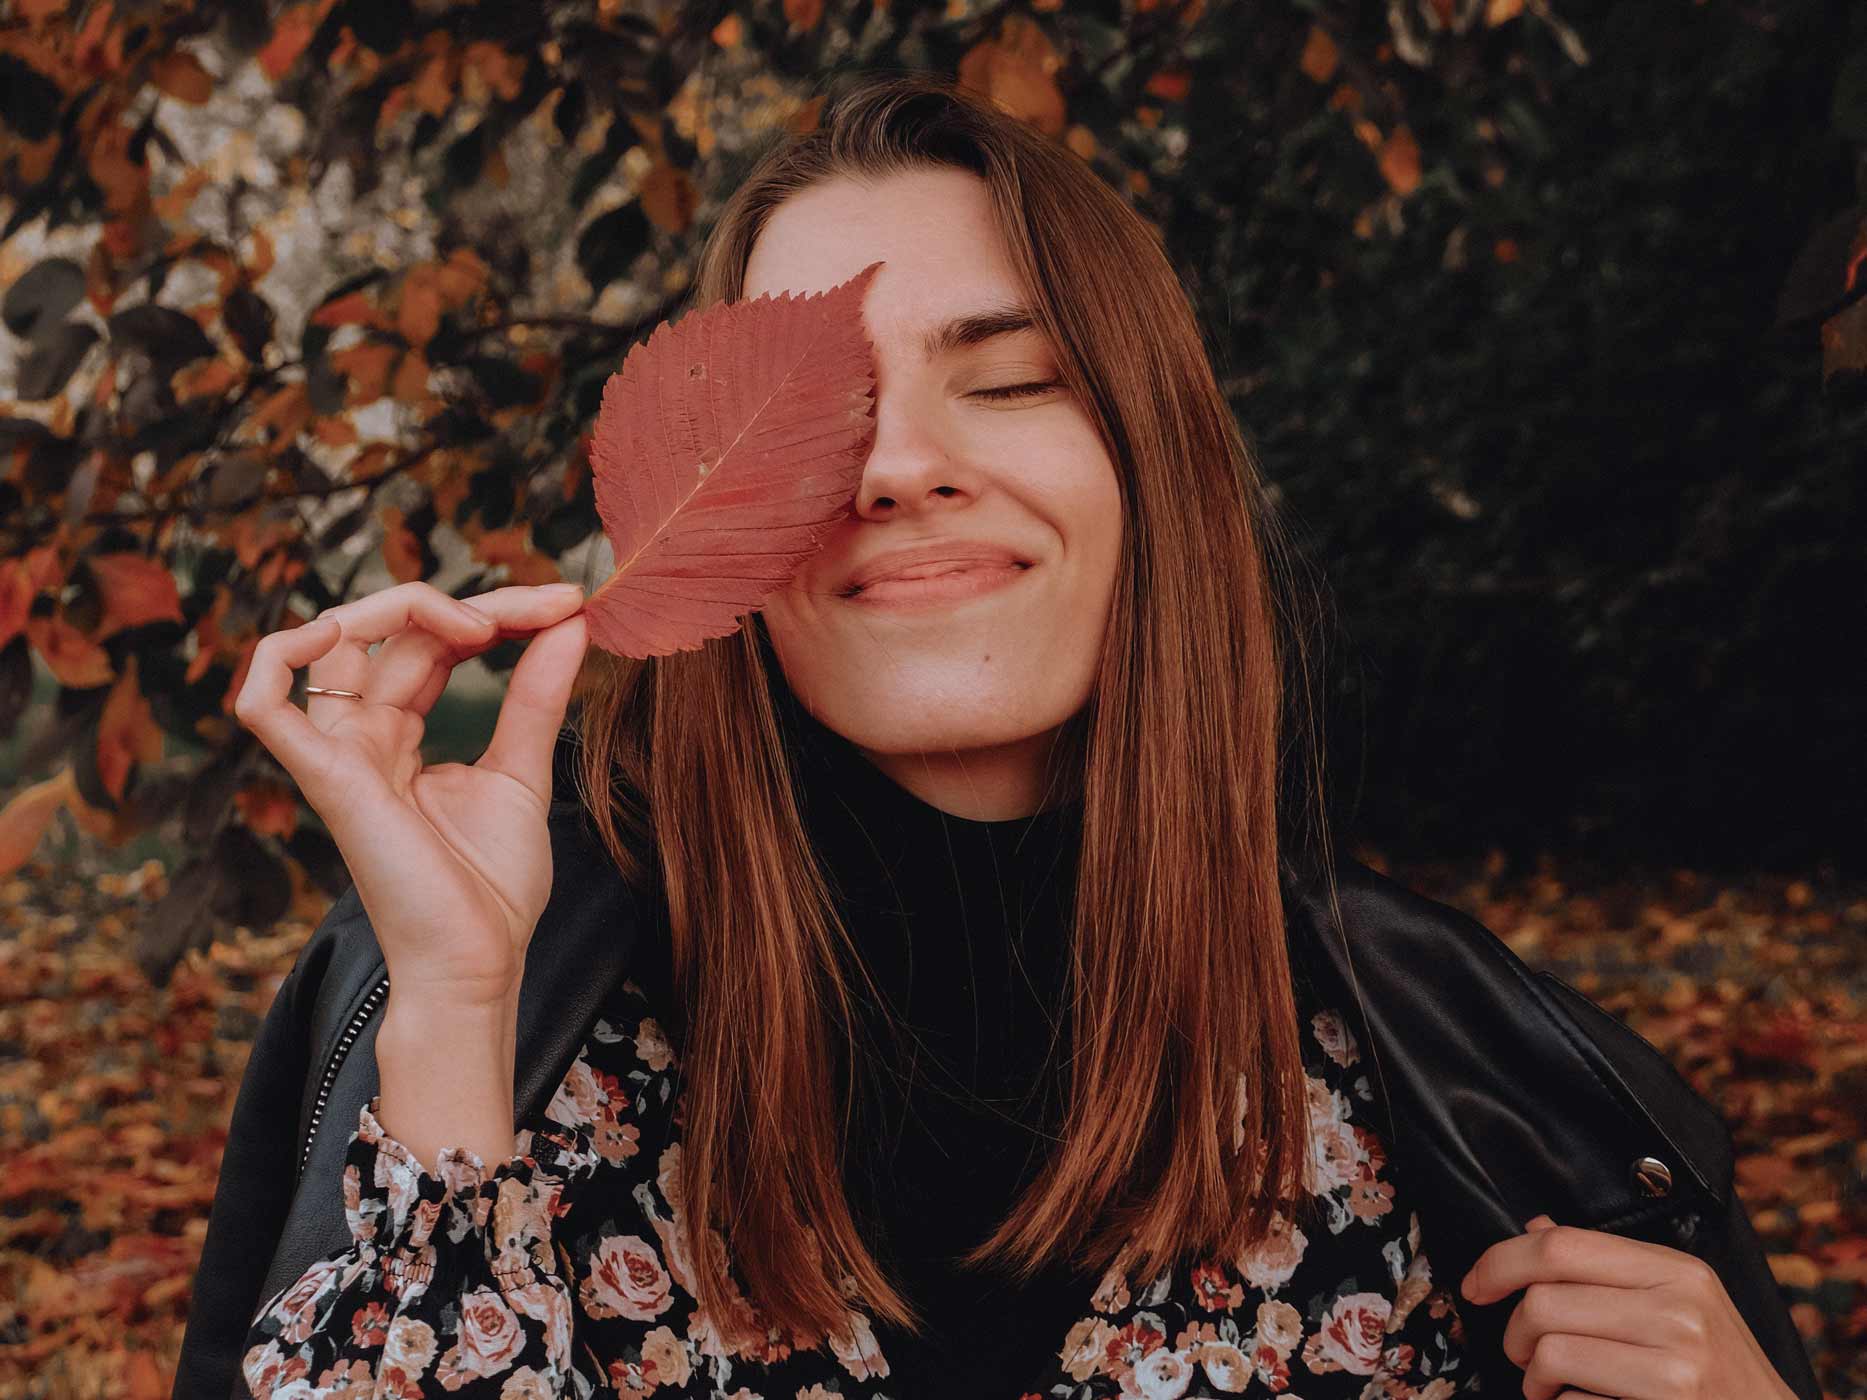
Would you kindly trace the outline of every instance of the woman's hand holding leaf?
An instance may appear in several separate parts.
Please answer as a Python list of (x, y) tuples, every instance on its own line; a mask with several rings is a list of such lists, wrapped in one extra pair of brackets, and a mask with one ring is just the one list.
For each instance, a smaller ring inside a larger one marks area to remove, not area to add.
[[(285, 767), (337, 841), (386, 958), (399, 1004), (461, 1009), (503, 1006), (515, 1000), (526, 948), (550, 892), (553, 870), (546, 816), (552, 793), (551, 758), (588, 638), (579, 586), (507, 587), (459, 602), (426, 583), (412, 581), (324, 611), (310, 623), (266, 636), (257, 647), (234, 711)], [(532, 637), (512, 674), (490, 745), (477, 763), (424, 765), (420, 748), (426, 718), (457, 664), (504, 639)], [(362, 700), (311, 694), (302, 712), (290, 699), (295, 668), (309, 665), (311, 684), (361, 692)]]

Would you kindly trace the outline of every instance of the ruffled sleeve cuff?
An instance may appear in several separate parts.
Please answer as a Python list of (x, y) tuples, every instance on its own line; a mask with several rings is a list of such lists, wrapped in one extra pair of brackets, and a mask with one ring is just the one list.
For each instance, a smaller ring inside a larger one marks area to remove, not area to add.
[(358, 1126), (347, 1147), (343, 1179), (345, 1213), (350, 1232), (359, 1243), (373, 1247), (400, 1294), (406, 1286), (428, 1287), (442, 1250), (474, 1242), (483, 1249), (494, 1278), (503, 1287), (522, 1286), (556, 1273), (556, 1261), (551, 1245), (552, 1223), (569, 1208), (562, 1201), (566, 1186), (593, 1175), (601, 1159), (587, 1130), (545, 1120), (546, 1128), (518, 1130), (510, 1158), (489, 1169), (479, 1155), (463, 1147), (442, 1147), (434, 1171), (429, 1171), (408, 1147), (385, 1131), (377, 1118), (379, 1094), (360, 1109)]

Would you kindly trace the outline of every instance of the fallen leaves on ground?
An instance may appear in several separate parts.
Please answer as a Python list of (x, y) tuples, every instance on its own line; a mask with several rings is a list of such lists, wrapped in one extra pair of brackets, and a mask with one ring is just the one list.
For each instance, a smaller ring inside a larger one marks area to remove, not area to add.
[[(84, 879), (34, 861), (0, 888), (0, 1133), (8, 1168), (0, 1182), (0, 1395), (45, 1400), (167, 1400), (235, 1093), (257, 1025), (312, 926), (301, 919), (189, 953), (164, 988), (149, 984), (132, 957), (135, 922), (166, 884), (161, 865)], [(1737, 1184), (1833, 1400), (1867, 1395), (1867, 888), (1763, 876), (1718, 879), (1683, 871), (1598, 881), (1544, 862), (1535, 873), (1509, 874), (1498, 860), (1391, 868), (1401, 882), (1471, 913), (1535, 966), (1552, 970), (1625, 1019), (1668, 1055), (1731, 1122), (1737, 1146)]]

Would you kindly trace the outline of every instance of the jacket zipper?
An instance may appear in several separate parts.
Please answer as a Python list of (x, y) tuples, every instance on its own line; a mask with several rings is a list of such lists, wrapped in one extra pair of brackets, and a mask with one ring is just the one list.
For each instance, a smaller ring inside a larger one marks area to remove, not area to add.
[(298, 1169), (298, 1176), (302, 1178), (335, 1080), (349, 1051), (371, 1016), (386, 997), (389, 990), (389, 978), (386, 972), (370, 991), (339, 1037), (323, 1076), (308, 1127)]

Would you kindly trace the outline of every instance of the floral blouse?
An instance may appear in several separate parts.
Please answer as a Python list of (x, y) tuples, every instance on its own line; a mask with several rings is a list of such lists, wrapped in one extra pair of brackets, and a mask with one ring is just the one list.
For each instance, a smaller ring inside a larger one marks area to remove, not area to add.
[[(679, 1191), (676, 1057), (639, 985), (621, 984), (540, 1120), (515, 1134), (515, 1156), (489, 1170), (475, 1153), (448, 1146), (431, 1173), (376, 1121), (377, 1098), (361, 1110), (341, 1180), (352, 1243), (262, 1304), (252, 1325), (241, 1369), (256, 1400), (463, 1396), (531, 1400), (608, 1395), (735, 1400), (885, 1400), (905, 1394), (871, 1321), (853, 1307), (826, 1339), (791, 1337), (768, 1327), (741, 1293), (725, 1318), (698, 1309), (691, 1271), (696, 1247)], [(1058, 1343), (1048, 1375), (1006, 1378), (1001, 1400), (1162, 1400), (1229, 1395), (1307, 1400), (1437, 1400), (1479, 1393), (1452, 1293), (1434, 1279), (1417, 1214), (1396, 1198), (1384, 1145), (1366, 1123), (1372, 1094), (1355, 1039), (1340, 1013), (1314, 1004), (1299, 978), (1309, 1108), (1316, 1146), (1305, 1182), (1321, 1210), (1307, 1225), (1280, 1214), (1270, 1240), (1234, 1259), (1212, 1258), (1158, 1275), (1137, 1291), (1112, 1267)], [(725, 1262), (723, 1237), (710, 1228), (698, 1247)]]

